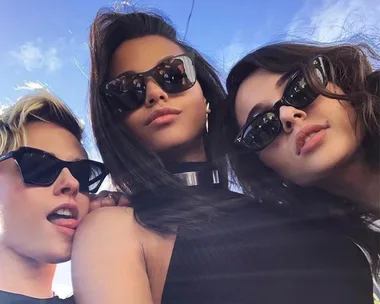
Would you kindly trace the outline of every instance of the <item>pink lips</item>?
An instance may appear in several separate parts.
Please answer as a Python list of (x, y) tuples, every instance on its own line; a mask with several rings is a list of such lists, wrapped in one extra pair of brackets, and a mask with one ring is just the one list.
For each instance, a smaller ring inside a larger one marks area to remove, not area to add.
[(73, 218), (61, 218), (51, 219), (50, 222), (54, 225), (62, 232), (70, 236), (72, 236), (75, 232), (75, 230), (79, 224), (78, 215), (79, 217), (79, 212), (77, 204), (73, 202), (70, 202), (59, 205), (50, 212), (50, 215), (56, 212), (61, 209), (68, 209), (71, 211)]
[(166, 107), (164, 108), (158, 109), (152, 112), (148, 117), (145, 122), (145, 124), (146, 126), (151, 124), (152, 122), (161, 117), (166, 116), (170, 116), (170, 119), (161, 119), (164, 123), (166, 120), (170, 121), (168, 120), (172, 120), (173, 116), (174, 115), (178, 115), (182, 112), (181, 111), (173, 108)]
[(75, 219), (57, 219), (50, 222), (55, 225), (56, 225), (59, 230), (64, 233), (70, 236), (74, 235), (76, 229), (79, 224), (79, 221)]
[(321, 143), (326, 134), (326, 129), (329, 127), (326, 125), (307, 125), (297, 132), (296, 137), (296, 151), (297, 155), (305, 154)]

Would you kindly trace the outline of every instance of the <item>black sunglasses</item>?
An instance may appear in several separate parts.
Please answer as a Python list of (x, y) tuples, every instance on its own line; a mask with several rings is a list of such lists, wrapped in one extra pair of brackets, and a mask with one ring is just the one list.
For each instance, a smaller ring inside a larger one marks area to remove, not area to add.
[(0, 162), (10, 158), (14, 159), (18, 166), (25, 184), (47, 187), (53, 184), (63, 169), (68, 168), (72, 175), (79, 183), (79, 192), (96, 193), (107, 175), (109, 174), (104, 164), (94, 161), (85, 159), (85, 160), (74, 161), (70, 162), (61, 160), (49, 153), (41, 150), (29, 147), (22, 147), (17, 150), (12, 151), (0, 157)]
[(175, 94), (183, 92), (193, 87), (196, 81), (196, 74), (194, 62), (194, 53), (189, 52), (181, 55), (168, 57), (164, 59), (154, 67), (148, 71), (142, 73), (126, 72), (121, 74), (114, 79), (100, 86), (100, 93), (105, 96), (111, 109), (115, 112), (123, 112), (132, 111), (138, 108), (144, 104), (146, 97), (146, 83), (148, 78), (152, 79), (166, 92), (170, 94)]
[[(270, 110), (257, 114), (252, 117), (248, 117), (247, 122), (240, 131), (235, 140), (235, 144), (249, 148), (255, 151), (260, 151), (273, 142), (283, 129), (279, 114), (280, 108), (283, 106), (291, 106), (300, 109), (308, 106), (320, 95), (316, 93), (306, 81), (305, 77), (301, 71), (297, 71), (290, 78), (286, 87), (282, 98), (274, 104), (274, 105)], [(324, 86), (326, 86), (328, 81), (324, 65), (322, 56), (318, 56), (313, 61), (313, 65), (315, 69), (315, 74)]]

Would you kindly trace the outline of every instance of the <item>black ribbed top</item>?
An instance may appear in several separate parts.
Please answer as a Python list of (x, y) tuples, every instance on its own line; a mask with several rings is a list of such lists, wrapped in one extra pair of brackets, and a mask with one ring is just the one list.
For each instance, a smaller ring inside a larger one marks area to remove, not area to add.
[[(252, 200), (247, 204), (234, 211), (232, 209), (196, 230), (179, 232), (174, 247), (163, 293), (162, 303), (218, 303), (241, 304), (246, 303), (269, 304), (306, 304), (367, 304), (373, 303), (372, 292), (372, 282), (370, 268), (366, 258), (359, 248), (351, 241), (345, 237), (322, 229), (314, 224), (264, 209), (261, 205)], [(242, 196), (222, 188), (210, 185), (207, 187), (191, 187), (195, 194), (208, 195), (217, 204), (224, 200), (232, 200)], [(211, 165), (199, 163), (188, 163), (166, 167), (173, 173), (209, 169)]]

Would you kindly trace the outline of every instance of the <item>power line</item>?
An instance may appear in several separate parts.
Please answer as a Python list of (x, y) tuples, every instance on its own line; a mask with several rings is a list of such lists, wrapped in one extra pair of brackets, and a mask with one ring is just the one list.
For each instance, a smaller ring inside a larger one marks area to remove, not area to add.
[(184, 38), (185, 41), (187, 35), (189, 26), (193, 11), (195, 3), (195, 0), (192, 0), (192, 4), (191, 8), (187, 21), (185, 33)]

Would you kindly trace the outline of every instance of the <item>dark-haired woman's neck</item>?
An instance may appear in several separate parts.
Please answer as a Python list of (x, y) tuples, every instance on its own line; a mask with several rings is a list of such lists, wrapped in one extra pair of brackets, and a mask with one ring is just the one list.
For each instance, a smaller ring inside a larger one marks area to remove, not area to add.
[(170, 150), (163, 152), (165, 153), (160, 153), (160, 157), (161, 157), (164, 163), (181, 162), (203, 162), (207, 161), (207, 158), (203, 141), (203, 139), (201, 138), (181, 145)]
[(360, 203), (363, 209), (370, 211), (377, 216), (380, 217), (380, 172), (377, 168), (376, 170), (366, 165), (364, 165), (362, 161), (355, 161), (344, 167), (335, 170), (335, 172), (318, 185), (325, 190), (336, 195), (343, 197), (351, 201)]

